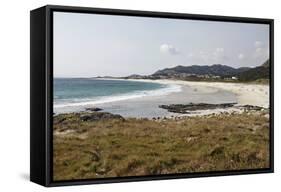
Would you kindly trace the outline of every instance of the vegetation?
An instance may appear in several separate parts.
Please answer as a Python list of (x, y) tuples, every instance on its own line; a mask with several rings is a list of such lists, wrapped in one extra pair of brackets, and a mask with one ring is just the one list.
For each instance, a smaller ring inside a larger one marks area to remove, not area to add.
[(238, 75), (238, 79), (241, 81), (257, 81), (261, 79), (269, 79), (269, 73), (270, 75), (269, 68), (269, 60), (267, 60), (263, 65), (253, 68), (239, 74)]
[(153, 74), (154, 75), (164, 75), (168, 76), (178, 74), (187, 74), (202, 75), (221, 76), (233, 75), (249, 70), (250, 68), (245, 67), (237, 68), (237, 69), (226, 65), (216, 64), (212, 65), (209, 66), (207, 65), (200, 66), (202, 65), (183, 66), (177, 66), (172, 68), (168, 68), (161, 70), (160, 70)]
[(98, 178), (121, 176), (149, 175), (160, 174), (215, 171), (220, 170), (252, 169), (269, 167), (269, 121), (267, 112), (245, 112), (241, 114), (228, 114), (212, 115), (201, 117), (189, 117), (178, 119), (151, 120), (147, 119), (137, 119), (131, 118), (127, 119), (117, 118), (105, 119), (99, 120), (93, 119), (82, 121), (81, 115), (85, 116), (89, 113), (79, 113), (63, 114), (54, 116), (54, 143), (53, 147), (54, 151), (54, 180)]

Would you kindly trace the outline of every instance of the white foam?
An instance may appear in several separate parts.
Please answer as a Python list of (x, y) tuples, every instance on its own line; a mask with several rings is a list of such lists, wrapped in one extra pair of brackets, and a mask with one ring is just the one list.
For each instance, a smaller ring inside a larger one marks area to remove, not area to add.
[(165, 85), (166, 87), (154, 90), (140, 91), (136, 91), (126, 94), (115, 95), (111, 96), (107, 96), (91, 99), (77, 99), (77, 101), (73, 100), (72, 101), (72, 102), (58, 104), (54, 103), (54, 108), (74, 107), (92, 105), (115, 102), (120, 101), (124, 101), (124, 100), (140, 98), (150, 96), (161, 96), (176, 92), (181, 92), (182, 90), (182, 86), (180, 85), (175, 85), (169, 84), (171, 85)]

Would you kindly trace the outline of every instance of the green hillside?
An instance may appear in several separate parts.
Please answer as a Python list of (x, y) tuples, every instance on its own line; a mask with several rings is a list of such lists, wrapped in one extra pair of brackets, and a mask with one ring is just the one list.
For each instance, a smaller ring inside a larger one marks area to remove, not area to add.
[(268, 59), (265, 63), (260, 66), (250, 69), (246, 71), (242, 72), (239, 74), (237, 76), (240, 81), (255, 81), (261, 79), (269, 79), (270, 71), (270, 67), (269, 69), (270, 64)]

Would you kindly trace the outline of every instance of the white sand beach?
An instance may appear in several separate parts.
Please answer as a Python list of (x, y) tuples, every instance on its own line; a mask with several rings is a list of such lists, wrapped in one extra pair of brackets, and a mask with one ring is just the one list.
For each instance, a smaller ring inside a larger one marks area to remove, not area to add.
[[(180, 85), (182, 90), (181, 92), (171, 93), (164, 96), (152, 96), (118, 102), (118, 104), (111, 103), (109, 107), (118, 108), (118, 113), (120, 108), (123, 108), (131, 112), (127, 113), (123, 113), (124, 116), (150, 117), (164, 116), (168, 118), (170, 117), (189, 116), (199, 116), (213, 114), (217, 114), (225, 112), (231, 113), (233, 112), (240, 113), (245, 111), (238, 106), (249, 105), (257, 106), (265, 108), (269, 108), (269, 86), (262, 84), (241, 83), (219, 82), (200, 82), (177, 80), (153, 80), (142, 79), (133, 81), (155, 82), (163, 84)], [(188, 102), (199, 103), (201, 102), (206, 103), (230, 103), (234, 102), (237, 103), (234, 107), (222, 109), (198, 110), (189, 114), (170, 113), (158, 107), (161, 104), (187, 104)], [(109, 104), (104, 104), (99, 106), (108, 108)], [(108, 110), (114, 112), (114, 111)]]
[(200, 91), (207, 92), (209, 87), (210, 88), (219, 89), (227, 91), (234, 93), (237, 98), (237, 101), (239, 105), (249, 105), (258, 106), (266, 108), (269, 108), (269, 85), (259, 84), (242, 83), (220, 82), (197, 82), (193, 81), (173, 80), (148, 80), (144, 79), (139, 81), (156, 82), (166, 84), (175, 84), (184, 86), (186, 85), (194, 88)]

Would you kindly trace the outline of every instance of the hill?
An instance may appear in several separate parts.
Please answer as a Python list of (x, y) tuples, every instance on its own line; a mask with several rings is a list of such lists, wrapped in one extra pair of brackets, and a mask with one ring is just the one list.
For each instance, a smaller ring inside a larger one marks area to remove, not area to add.
[(224, 76), (235, 75), (242, 72), (249, 70), (250, 68), (245, 67), (241, 68), (237, 68), (237, 69), (226, 65), (216, 64), (209, 66), (207, 65), (203, 66), (199, 65), (185, 66), (177, 66), (173, 68), (167, 68), (156, 72), (151, 76), (172, 76), (180, 74), (191, 75), (201, 75), (220, 76)]
[(237, 76), (240, 81), (255, 81), (261, 79), (269, 79), (270, 70), (269, 65), (269, 60), (268, 60), (265, 62), (260, 66), (253, 68), (250, 69), (246, 71), (239, 73)]
[(255, 81), (268, 82), (270, 71), (270, 64), (268, 59), (261, 65), (257, 67), (253, 68), (245, 67), (235, 68), (225, 65), (218, 64), (210, 65), (201, 65), (181, 66), (181, 65), (171, 68), (167, 68), (159, 70), (154, 73), (150, 75), (146, 75), (146, 76), (134, 74), (123, 78), (128, 79), (176, 79), (194, 81), (240, 81), (244, 82)]

